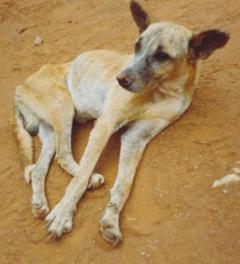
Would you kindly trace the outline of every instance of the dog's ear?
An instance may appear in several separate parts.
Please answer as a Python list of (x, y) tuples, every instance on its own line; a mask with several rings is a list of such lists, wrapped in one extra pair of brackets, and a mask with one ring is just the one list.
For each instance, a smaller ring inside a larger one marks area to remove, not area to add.
[(225, 32), (219, 30), (213, 29), (205, 31), (194, 35), (193, 36), (189, 43), (189, 47), (188, 51), (189, 53), (189, 57), (191, 60), (202, 59), (207, 59), (216, 49), (221, 48), (228, 42), (229, 38), (229, 34)]
[(135, 22), (137, 25), (139, 29), (140, 33), (141, 33), (149, 26), (150, 22), (150, 17), (148, 15), (136, 1), (132, 0), (131, 1), (130, 6), (131, 12)]

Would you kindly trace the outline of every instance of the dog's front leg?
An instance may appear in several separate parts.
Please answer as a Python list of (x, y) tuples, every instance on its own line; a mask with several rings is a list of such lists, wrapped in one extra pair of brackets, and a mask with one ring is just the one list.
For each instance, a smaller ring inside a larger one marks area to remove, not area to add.
[(103, 117), (98, 119), (95, 126), (91, 132), (88, 143), (80, 163), (78, 172), (77, 176), (73, 178), (68, 186), (64, 196), (61, 201), (60, 201), (46, 218), (49, 227), (48, 228), (49, 232), (55, 237), (59, 237), (65, 232), (69, 232), (72, 228), (72, 222), (73, 214), (76, 208), (78, 202), (87, 189), (90, 177), (99, 158), (102, 152), (110, 137), (116, 128), (114, 120), (109, 117)]
[(144, 150), (148, 142), (157, 134), (168, 125), (168, 122), (164, 120), (153, 120), (149, 121), (148, 120), (144, 121), (137, 121), (122, 135), (121, 140), (120, 162), (118, 171), (117, 178), (112, 189), (110, 193), (110, 200), (102, 218), (100, 224), (101, 225), (100, 229), (105, 240), (106, 240), (114, 245), (118, 244), (122, 238), (119, 226), (119, 216), (122, 209), (126, 201), (129, 196), (135, 173), (136, 170)]

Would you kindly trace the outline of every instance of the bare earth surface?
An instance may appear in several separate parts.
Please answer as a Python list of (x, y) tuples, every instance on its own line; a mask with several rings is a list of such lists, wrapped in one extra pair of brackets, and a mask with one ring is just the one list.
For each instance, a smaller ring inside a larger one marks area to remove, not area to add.
[[(152, 15), (160, 20), (171, 20), (198, 30), (212, 27), (223, 28), (231, 33), (231, 38), (227, 46), (213, 55), (208, 61), (204, 62), (197, 90), (191, 107), (182, 118), (155, 138), (148, 147), (140, 164), (131, 196), (122, 214), (121, 223), (124, 241), (119, 247), (113, 248), (103, 240), (98, 231), (100, 218), (108, 199), (108, 192), (113, 183), (116, 173), (118, 161), (120, 132), (111, 139), (95, 170), (107, 176), (104, 188), (86, 194), (79, 205), (74, 222), (74, 231), (55, 242), (49, 239), (42, 221), (34, 218), (31, 213), (31, 188), (24, 183), (11, 119), (15, 86), (42, 65), (48, 63), (60, 63), (70, 60), (83, 51), (100, 48), (131, 52), (138, 32), (129, 13), (129, 1), (125, 0), (50, 0), (0, 0), (0, 85), (1, 89), (0, 106), (0, 173), (0, 263), (38, 264), (117, 263), (162, 263), (193, 264), (197, 263), (236, 264), (240, 262), (240, 183), (228, 187), (215, 189), (211, 187), (214, 180), (232, 172), (232, 168), (240, 166), (237, 162), (240, 158), (240, 32), (240, 2), (235, 0), (158, 0), (140, 1)], [(47, 193), (51, 208), (60, 200), (71, 177), (65, 173), (53, 162), (47, 181)], [(82, 126), (75, 126), (73, 134), (73, 148), (76, 159), (80, 160), (92, 123)], [(33, 42), (38, 35), (44, 39), (43, 45), (35, 46)], [(38, 156), (39, 144), (36, 139), (36, 154)]]

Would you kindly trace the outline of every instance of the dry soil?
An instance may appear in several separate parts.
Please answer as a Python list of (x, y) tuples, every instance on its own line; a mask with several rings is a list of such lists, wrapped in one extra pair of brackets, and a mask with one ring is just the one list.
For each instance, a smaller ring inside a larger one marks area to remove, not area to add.
[[(131, 196), (122, 214), (121, 223), (124, 241), (119, 247), (113, 248), (103, 240), (98, 230), (98, 223), (108, 199), (108, 192), (114, 181), (118, 164), (120, 132), (112, 137), (97, 166), (97, 171), (106, 176), (106, 185), (99, 190), (87, 193), (81, 201), (75, 218), (73, 231), (58, 241), (50, 241), (42, 221), (34, 218), (31, 212), (31, 188), (24, 182), (20, 165), (18, 152), (11, 119), (15, 86), (45, 63), (60, 63), (70, 60), (83, 51), (100, 48), (131, 52), (138, 33), (130, 15), (129, 0), (0, 0), (0, 90), (0, 148), (0, 263), (23, 264), (121, 263), (186, 264), (204, 263), (219, 264), (240, 264), (240, 204), (240, 185), (236, 184), (226, 188), (212, 189), (213, 181), (231, 172), (233, 167), (240, 166), (237, 162), (240, 158), (240, 51), (240, 2), (235, 0), (158, 0), (140, 1), (153, 16), (160, 20), (171, 20), (196, 30), (214, 27), (225, 29), (230, 32), (231, 38), (227, 46), (217, 52), (203, 64), (201, 75), (192, 105), (182, 118), (155, 138), (148, 147), (140, 164)], [(60, 200), (69, 181), (70, 177), (53, 162), (47, 181), (47, 193), (51, 208)], [(75, 126), (73, 133), (73, 148), (76, 159), (80, 160), (92, 123), (82, 126)], [(38, 35), (44, 40), (41, 46), (35, 46), (33, 42)], [(36, 156), (39, 151), (39, 142), (35, 139), (36, 147)]]

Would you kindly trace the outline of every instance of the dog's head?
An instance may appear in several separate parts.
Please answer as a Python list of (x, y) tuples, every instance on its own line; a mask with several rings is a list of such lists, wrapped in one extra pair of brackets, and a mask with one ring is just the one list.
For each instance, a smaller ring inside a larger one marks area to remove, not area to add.
[(135, 55), (127, 68), (122, 71), (117, 77), (119, 84), (124, 88), (132, 92), (139, 92), (150, 84), (150, 81), (156, 80), (159, 83), (169, 80), (178, 72), (181, 74), (188, 70), (188, 66), (194, 64), (197, 60), (208, 58), (213, 52), (215, 50), (224, 46), (229, 41), (229, 35), (225, 32), (215, 29), (208, 30), (196, 34), (184, 27), (170, 22), (163, 22), (151, 23), (150, 19), (148, 15), (137, 2), (131, 1), (130, 7), (132, 15), (139, 29), (140, 33), (135, 45)]

